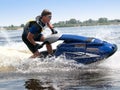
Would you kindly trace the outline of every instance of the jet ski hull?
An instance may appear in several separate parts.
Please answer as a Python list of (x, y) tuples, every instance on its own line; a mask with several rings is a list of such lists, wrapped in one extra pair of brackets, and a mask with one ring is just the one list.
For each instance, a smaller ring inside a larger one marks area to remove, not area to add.
[[(101, 39), (86, 37), (76, 35), (72, 35), (64, 34), (60, 36), (61, 35), (59, 35), (56, 40), (59, 41), (57, 40), (61, 40), (65, 41), (63, 43), (58, 45), (56, 49), (54, 51), (54, 56), (57, 57), (61, 55), (66, 56), (64, 57), (68, 60), (74, 60), (78, 63), (85, 64), (89, 64), (99, 61), (103, 60), (109, 57), (114, 54), (117, 50), (117, 46), (114, 44), (109, 43), (105, 41), (99, 40)], [(47, 51), (42, 51), (44, 52), (40, 52), (45, 56), (47, 56)], [(56, 37), (55, 35), (55, 37), (54, 40)]]

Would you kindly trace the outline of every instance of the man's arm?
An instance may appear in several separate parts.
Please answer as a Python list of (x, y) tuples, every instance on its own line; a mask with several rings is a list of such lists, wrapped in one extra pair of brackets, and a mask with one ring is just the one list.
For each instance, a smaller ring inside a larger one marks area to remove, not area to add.
[(47, 26), (51, 29), (55, 28), (54, 27), (51, 23), (47, 23)]
[(53, 34), (57, 34), (58, 33), (55, 29), (54, 31), (54, 26), (52, 24), (48, 23), (47, 22), (47, 26), (51, 29), (52, 33)]
[(34, 37), (34, 33), (33, 35), (30, 31), (27, 36), (27, 39), (32, 43), (30, 44), (36, 45), (36, 44), (33, 38)]

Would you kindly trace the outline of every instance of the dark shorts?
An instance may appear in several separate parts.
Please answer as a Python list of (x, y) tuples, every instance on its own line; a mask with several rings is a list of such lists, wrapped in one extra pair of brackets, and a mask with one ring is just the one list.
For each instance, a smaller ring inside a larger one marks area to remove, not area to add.
[[(27, 35), (26, 34), (22, 34), (22, 39), (29, 49), (32, 53), (35, 53), (37, 51), (34, 47), (34, 45), (30, 43), (31, 42), (27, 39)], [(33, 40), (37, 41), (40, 41), (40, 38), (44, 35), (40, 34), (39, 33), (38, 37), (37, 37)]]

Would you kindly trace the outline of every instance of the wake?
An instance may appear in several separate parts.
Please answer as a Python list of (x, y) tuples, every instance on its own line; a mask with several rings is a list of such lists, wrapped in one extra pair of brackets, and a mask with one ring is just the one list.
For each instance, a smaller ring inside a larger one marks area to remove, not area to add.
[[(49, 57), (44, 58), (40, 58), (30, 59), (29, 58), (32, 54), (28, 49), (18, 48), (14, 48), (14, 45), (10, 47), (9, 45), (5, 46), (0, 46), (0, 58), (1, 56), (0, 63), (0, 71), (5, 72), (17, 72), (26, 73), (35, 72), (33, 73), (37, 72), (41, 72), (56, 71), (69, 71), (69, 70), (77, 68), (83, 66), (81, 63), (81, 65), (75, 64), (77, 63), (73, 60), (65, 60), (67, 59), (63, 56), (62, 55), (58, 57), (57, 58), (53, 56), (54, 57), (49, 58)], [(18, 45), (17, 46), (17, 47), (21, 45), (20, 44)]]
[(92, 69), (97, 66), (98, 67), (105, 67), (115, 69), (117, 68), (118, 70), (120, 67), (120, 63), (119, 58), (120, 58), (119, 54), (120, 56), (120, 51), (117, 51), (114, 55), (100, 63), (101, 64), (91, 65), (93, 66), (78, 64), (73, 60), (65, 60), (67, 59), (63, 56), (57, 57), (58, 58), (53, 57), (49, 58), (49, 57), (44, 58), (40, 58), (30, 59), (29, 58), (32, 54), (30, 53), (28, 49), (16, 49), (12, 47), (4, 46), (0, 46), (0, 58), (1, 56), (0, 63), (0, 71), (3, 72), (13, 72), (28, 73), (32, 73), (30, 72), (35, 73), (45, 72), (56, 71), (68, 71), (76, 69), (82, 69), (80, 70), (90, 69), (88, 70)]

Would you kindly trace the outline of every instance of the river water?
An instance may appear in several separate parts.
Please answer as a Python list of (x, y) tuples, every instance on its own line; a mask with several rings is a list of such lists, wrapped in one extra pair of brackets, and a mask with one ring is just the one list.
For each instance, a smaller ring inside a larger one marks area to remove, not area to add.
[[(57, 28), (58, 32), (62, 34), (63, 33), (80, 35), (85, 36), (95, 37), (109, 42), (114, 43), (118, 46), (118, 49), (116, 53), (109, 58), (105, 60), (102, 62), (89, 65), (87, 65), (77, 64), (71, 61), (67, 61), (64, 57), (53, 58), (55, 57), (42, 59), (35, 58), (37, 59), (28, 59), (28, 58), (31, 54), (21, 39), (22, 30), (1, 30), (0, 33), (0, 90), (119, 90), (120, 88), (120, 48), (120, 26), (115, 25), (117, 26), (95, 26), (81, 27), (61, 28)], [(55, 48), (57, 44), (61, 43), (62, 42), (57, 42), (51, 45)], [(45, 32), (42, 32), (47, 36), (49, 32), (47, 28)], [(46, 49), (44, 46), (42, 50)]]

